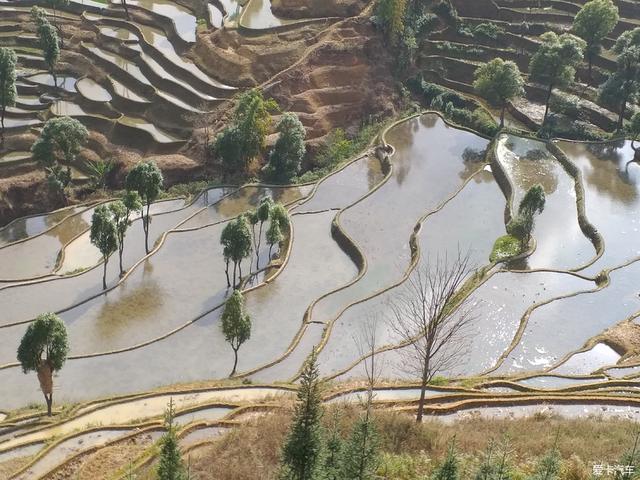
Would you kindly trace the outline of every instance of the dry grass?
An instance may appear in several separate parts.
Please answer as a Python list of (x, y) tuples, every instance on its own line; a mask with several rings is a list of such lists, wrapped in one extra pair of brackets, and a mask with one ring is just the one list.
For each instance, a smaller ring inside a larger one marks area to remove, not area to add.
[[(534, 417), (526, 419), (502, 420), (468, 419), (449, 424), (430, 418), (418, 426), (410, 415), (401, 413), (377, 412), (377, 421), (382, 450), (387, 461), (402, 462), (418, 466), (409, 470), (423, 474), (431, 470), (444, 456), (453, 437), (464, 460), (464, 470), (470, 473), (474, 470), (482, 453), (491, 439), (499, 443), (508, 439), (511, 463), (522, 472), (531, 472), (538, 458), (548, 450), (558, 435), (558, 447), (564, 460), (564, 480), (582, 480), (593, 462), (608, 461), (616, 464), (624, 452), (631, 447), (635, 424), (629, 421), (593, 418), (577, 419), (566, 419), (555, 417)], [(208, 446), (198, 449), (197, 454), (191, 456), (191, 471), (198, 479), (225, 480), (275, 479), (280, 451), (290, 422), (290, 413), (277, 412), (256, 419), (232, 431), (224, 437)], [(345, 434), (358, 414), (357, 408), (341, 405), (341, 429)], [(406, 476), (392, 474), (387, 478), (409, 479), (420, 478), (411, 473)], [(324, 414), (328, 422), (333, 416), (331, 407)]]

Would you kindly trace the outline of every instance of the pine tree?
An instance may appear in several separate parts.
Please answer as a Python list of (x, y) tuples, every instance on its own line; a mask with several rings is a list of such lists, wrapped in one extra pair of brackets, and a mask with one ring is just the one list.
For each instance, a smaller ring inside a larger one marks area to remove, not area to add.
[(301, 375), (300, 386), (298, 392), (298, 401), (295, 408), (293, 423), (282, 452), (282, 466), (281, 477), (285, 480), (314, 480), (319, 478), (322, 448), (322, 439), (320, 422), (322, 415), (319, 375), (315, 348), (306, 362)]
[(165, 413), (165, 423), (167, 430), (160, 441), (160, 458), (157, 473), (158, 480), (187, 480), (187, 476), (184, 464), (182, 460), (178, 444), (178, 440), (173, 422), (174, 416), (174, 406), (172, 398)]
[(344, 442), (340, 434), (339, 424), (340, 416), (340, 410), (335, 408), (333, 416), (332, 424), (330, 429), (326, 436), (326, 442), (323, 463), (324, 475), (326, 480), (341, 480), (340, 472), (341, 466), (342, 455), (344, 448)]
[(460, 468), (459, 461), (455, 448), (455, 444), (452, 442), (448, 450), (447, 456), (445, 460), (435, 471), (432, 476), (432, 480), (460, 480), (459, 466)]
[(342, 478), (353, 480), (374, 480), (378, 462), (378, 436), (374, 421), (369, 411), (358, 419), (355, 424), (350, 438), (345, 448), (343, 459)]

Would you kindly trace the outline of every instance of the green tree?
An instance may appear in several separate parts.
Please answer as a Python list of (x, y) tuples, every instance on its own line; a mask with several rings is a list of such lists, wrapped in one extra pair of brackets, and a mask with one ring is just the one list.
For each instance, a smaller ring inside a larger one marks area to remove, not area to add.
[(326, 434), (326, 443), (324, 451), (322, 467), (324, 474), (326, 480), (342, 480), (341, 472), (344, 447), (344, 442), (340, 434), (340, 409), (333, 409), (332, 421), (329, 430)]
[(618, 9), (614, 4), (612, 0), (591, 0), (584, 5), (574, 18), (573, 27), (573, 32), (579, 37), (583, 39), (586, 43), (585, 55), (588, 63), (588, 69), (589, 79), (592, 79), (592, 68), (593, 60), (600, 52), (602, 48), (602, 42), (613, 29), (619, 20)]
[(511, 220), (507, 226), (507, 232), (521, 241), (521, 249), (524, 249), (529, 243), (531, 238), (531, 234), (535, 225), (535, 215), (543, 212), (546, 201), (544, 190), (542, 186), (538, 184), (531, 187), (527, 192), (520, 202), (517, 215)]
[(54, 25), (55, 25), (60, 41), (60, 46), (64, 48), (64, 40), (62, 32), (62, 29), (59, 24), (58, 19), (57, 10), (66, 7), (70, 5), (70, 0), (45, 0), (44, 3), (48, 6), (50, 6), (53, 10)]
[(43, 51), (43, 56), (46, 64), (53, 79), (54, 85), (58, 86), (55, 68), (59, 59), (60, 55), (59, 40), (57, 31), (46, 19), (37, 27), (37, 33), (39, 40), (40, 46)]
[[(225, 271), (227, 278), (227, 283), (230, 288), (231, 284), (228, 271), (230, 261), (233, 261), (234, 266), (233, 275), (233, 288), (237, 287), (242, 280), (241, 261), (251, 255), (252, 247), (252, 237), (247, 219), (244, 215), (240, 215), (235, 219), (228, 222), (223, 229), (221, 233), (220, 242), (223, 247), (223, 254), (225, 262)], [(236, 284), (237, 272), (239, 273), (239, 278)]]
[(640, 88), (640, 27), (633, 30), (624, 32), (617, 40), (615, 45), (613, 51), (617, 56), (617, 67), (615, 72), (611, 74), (605, 83), (600, 87), (599, 96), (601, 101), (606, 104), (613, 107), (618, 113), (618, 117), (617, 130), (622, 129), (628, 102), (636, 99)]
[(151, 223), (150, 206), (156, 200), (160, 194), (162, 189), (163, 179), (162, 172), (153, 161), (139, 162), (127, 175), (125, 182), (126, 189), (129, 191), (136, 191), (144, 205), (141, 211), (143, 229), (145, 237), (145, 250), (148, 255), (149, 252), (148, 239), (150, 223)]
[(274, 245), (278, 245), (284, 240), (284, 236), (279, 225), (279, 222), (275, 221), (271, 221), (268, 229), (266, 235), (267, 242), (269, 246), (269, 261), (272, 256), (272, 249)]
[(322, 411), (322, 404), (316, 352), (314, 347), (311, 355), (306, 361), (301, 374), (300, 383), (297, 395), (298, 400), (295, 408), (293, 422), (282, 452), (282, 478), (286, 480), (314, 480), (320, 478), (322, 447), (321, 423)]
[(45, 10), (39, 7), (34, 5), (30, 10), (30, 14), (37, 28), (38, 28), (43, 24), (48, 22)]
[[(31, 150), (33, 157), (45, 171), (50, 185), (57, 192), (66, 200), (65, 190), (71, 181), (71, 173), (70, 166), (74, 161), (81, 148), (86, 142), (88, 135), (87, 129), (77, 120), (69, 117), (56, 117), (46, 122), (40, 136), (32, 146)], [(67, 168), (62, 168), (61, 161), (65, 164)]]
[(379, 19), (388, 38), (394, 45), (398, 43), (402, 37), (405, 29), (405, 18), (407, 11), (407, 0), (378, 0), (376, 4), (376, 14)]
[(0, 144), (4, 143), (5, 116), (6, 108), (15, 105), (17, 95), (16, 86), (16, 67), (17, 57), (14, 50), (0, 46), (0, 106), (1, 110), (0, 125)]
[(558, 480), (560, 474), (562, 458), (558, 449), (554, 447), (554, 448), (548, 451), (540, 460), (533, 475), (528, 480)]
[(264, 100), (260, 89), (253, 89), (245, 92), (239, 96), (231, 125), (224, 129), (217, 137), (213, 147), (215, 153), (223, 160), (225, 164), (234, 169), (241, 168), (245, 170), (251, 160), (261, 153), (271, 121), (270, 112), (277, 109), (277, 105), (274, 100)]
[(47, 413), (50, 417), (52, 413), (53, 391), (53, 374), (61, 369), (67, 358), (69, 347), (65, 325), (59, 317), (53, 313), (46, 313), (38, 316), (34, 322), (29, 325), (20, 343), (17, 353), (17, 358), (25, 374), (34, 370), (37, 374), (41, 389), (44, 395), (47, 406)]
[(571, 34), (558, 35), (553, 32), (547, 32), (541, 36), (542, 43), (531, 59), (529, 67), (530, 79), (548, 87), (545, 104), (545, 111), (543, 119), (543, 126), (546, 122), (551, 95), (554, 87), (562, 87), (571, 83), (574, 79), (577, 65), (583, 60), (583, 54), (586, 44), (584, 40)]
[(275, 203), (271, 205), (270, 215), (271, 221), (278, 222), (280, 229), (283, 231), (289, 228), (290, 222), (289, 214), (286, 208), (280, 203)]
[(259, 232), (257, 237), (256, 256), (256, 269), (259, 269), (259, 256), (262, 237), (262, 232), (264, 223), (269, 220), (271, 211), (273, 204), (273, 200), (269, 197), (264, 197), (261, 201), (256, 211), (256, 213), (259, 223)]
[(344, 449), (342, 471), (342, 478), (353, 480), (372, 480), (376, 478), (375, 473), (379, 462), (378, 451), (378, 436), (375, 424), (368, 408), (366, 413), (358, 418), (354, 425), (351, 436)]
[(251, 320), (250, 315), (246, 312), (244, 300), (242, 293), (238, 290), (234, 290), (233, 294), (227, 299), (222, 316), (222, 330), (226, 340), (230, 345), (234, 353), (234, 362), (232, 370), (229, 376), (232, 377), (236, 371), (238, 359), (238, 351), (242, 344), (250, 339), (251, 329)]
[(116, 228), (118, 244), (119, 260), (120, 278), (124, 275), (123, 261), (124, 241), (127, 231), (132, 223), (130, 217), (132, 212), (140, 211), (142, 207), (142, 203), (138, 193), (134, 191), (127, 191), (122, 199), (111, 203), (109, 207), (111, 211)]
[(501, 108), (500, 123), (500, 128), (504, 127), (504, 116), (507, 105), (509, 101), (523, 94), (523, 88), (524, 82), (517, 65), (511, 61), (505, 61), (499, 58), (495, 58), (489, 62), (482, 65), (476, 69), (475, 73), (474, 88), (478, 94), (484, 97), (491, 103)]
[(107, 289), (106, 278), (107, 266), (109, 257), (117, 250), (118, 246), (117, 228), (113, 218), (111, 209), (105, 205), (96, 207), (92, 216), (92, 221), (90, 233), (90, 239), (92, 244), (97, 247), (101, 254), (103, 259), (103, 290)]
[(306, 133), (304, 127), (298, 118), (294, 113), (285, 113), (282, 117), (277, 126), (277, 130), (279, 135), (270, 157), (269, 168), (271, 175), (279, 181), (290, 181), (290, 179), (299, 173), (301, 163), (306, 151), (305, 143), (304, 142)]
[(181, 455), (178, 440), (176, 433), (176, 428), (173, 423), (175, 414), (174, 409), (173, 400), (171, 399), (165, 413), (165, 425), (166, 431), (160, 441), (160, 446), (159, 463), (157, 469), (157, 476), (158, 480), (187, 480), (187, 473)]
[(106, 189), (109, 173), (114, 169), (115, 165), (112, 161), (96, 160), (98, 161), (90, 161), (86, 162), (85, 167), (89, 172), (90, 184), (92, 188), (105, 190)]
[(460, 480), (460, 461), (456, 451), (454, 441), (449, 446), (445, 460), (442, 464), (437, 467), (431, 477), (431, 480)]

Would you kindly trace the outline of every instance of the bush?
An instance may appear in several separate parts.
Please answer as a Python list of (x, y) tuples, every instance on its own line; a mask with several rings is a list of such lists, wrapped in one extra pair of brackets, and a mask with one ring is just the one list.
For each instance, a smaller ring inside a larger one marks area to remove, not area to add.
[(504, 29), (494, 23), (481, 23), (472, 28), (472, 30), (475, 36), (487, 39), (496, 41), (499, 37), (501, 35), (505, 33)]
[(433, 8), (433, 12), (440, 17), (447, 23), (450, 25), (456, 25), (458, 22), (458, 18), (457, 13), (449, 1), (443, 0), (436, 4)]
[(490, 262), (499, 262), (518, 255), (521, 251), (521, 247), (520, 240), (514, 236), (510, 235), (505, 235), (498, 238), (494, 244), (492, 251), (489, 258)]
[(557, 114), (561, 114), (574, 119), (583, 119), (584, 115), (579, 105), (579, 99), (572, 95), (556, 95), (558, 94), (552, 96), (549, 106), (551, 111)]

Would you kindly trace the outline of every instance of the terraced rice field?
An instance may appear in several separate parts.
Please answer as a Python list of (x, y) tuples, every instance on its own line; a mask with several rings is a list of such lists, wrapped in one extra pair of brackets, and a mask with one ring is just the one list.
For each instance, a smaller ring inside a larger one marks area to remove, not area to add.
[[(507, 133), (492, 141), (447, 123), (437, 114), (429, 111), (392, 125), (377, 139), (394, 147), (388, 165), (374, 147), (315, 183), (285, 186), (261, 185), (212, 187), (189, 200), (174, 197), (151, 205), (150, 254), (145, 252), (141, 218), (133, 217), (123, 261), (124, 277), (113, 259), (107, 266), (107, 291), (101, 291), (102, 259), (90, 242), (88, 228), (98, 201), (18, 219), (0, 229), (0, 465), (16, 462), (9, 479), (46, 478), (63, 466), (72, 470), (91, 461), (93, 451), (135, 439), (143, 448), (161, 436), (163, 411), (168, 399), (175, 401), (182, 445), (186, 448), (222, 435), (227, 428), (290, 400), (302, 365), (315, 348), (322, 378), (337, 381), (325, 397), (326, 402), (359, 402), (363, 391), (351, 387), (365, 377), (365, 357), (356, 341), (366, 323), (375, 321), (377, 357), (383, 370), (375, 402), (403, 410), (413, 409), (419, 394), (416, 374), (404, 368), (407, 349), (391, 326), (392, 301), (420, 267), (439, 256), (468, 252), (476, 275), (470, 293), (475, 313), (463, 362), (442, 372), (449, 385), (428, 389), (429, 411), (450, 420), (478, 411), (487, 416), (527, 415), (547, 407), (570, 417), (594, 413), (639, 419), (640, 364), (628, 360), (624, 342), (612, 340), (618, 327), (636, 325), (640, 310), (638, 289), (640, 174), (630, 143), (547, 142)], [(49, 117), (63, 115), (75, 117), (110, 140), (132, 138), (150, 153), (172, 153), (187, 143), (191, 127), (187, 115), (208, 113), (245, 86), (232, 84), (181, 53), (196, 40), (198, 19), (192, 10), (169, 0), (127, 0), (134, 19), (126, 20), (118, 2), (106, 4), (86, 0), (62, 14), (69, 23), (94, 33), (76, 47), (94, 66), (84, 75), (59, 75), (57, 89), (36, 50), (36, 39), (20, 33), (30, 11), (19, 2), (0, 2), (7, 23), (0, 44), (15, 42), (19, 55), (18, 109), (8, 112), (8, 138), (34, 132)], [(266, 195), (286, 205), (291, 219), (291, 235), (272, 263), (263, 237), (259, 269), (252, 258), (243, 264), (245, 302), (254, 322), (251, 337), (242, 348), (235, 377), (247, 383), (220, 387), (230, 373), (234, 357), (220, 329), (221, 308), (229, 294), (219, 233), (230, 220), (256, 207)], [(35, 415), (14, 412), (42, 398), (34, 375), (24, 375), (15, 359), (16, 348), (28, 324), (42, 311), (56, 311), (68, 327), (70, 357), (55, 379), (57, 403), (75, 405), (51, 425)], [(505, 234), (505, 212), (514, 212), (527, 189), (538, 183), (543, 187), (548, 202), (534, 229), (535, 247), (525, 258), (503, 264), (488, 260), (495, 240)], [(208, 25), (259, 31), (298, 23), (273, 15), (269, 0), (251, 0), (244, 8), (232, 0), (207, 3)], [(35, 168), (23, 146), (0, 156), (0, 168)], [(76, 182), (86, 181), (81, 166), (73, 166)], [(533, 13), (556, 21), (562, 11)]]

